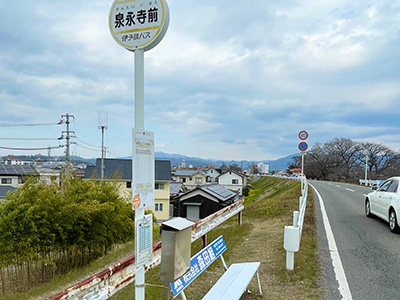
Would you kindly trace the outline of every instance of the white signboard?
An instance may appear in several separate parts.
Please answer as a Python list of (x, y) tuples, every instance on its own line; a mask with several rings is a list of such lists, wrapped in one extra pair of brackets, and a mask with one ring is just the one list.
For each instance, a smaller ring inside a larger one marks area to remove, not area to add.
[(153, 241), (152, 226), (153, 221), (152, 218), (152, 214), (149, 214), (135, 221), (135, 244), (136, 242), (135, 249), (135, 263), (137, 267), (143, 267), (151, 264), (153, 260), (153, 256), (152, 241)]
[(133, 129), (133, 172), (132, 181), (133, 199), (132, 203), (134, 211), (141, 208), (147, 208), (155, 205), (154, 196), (155, 174), (154, 138), (154, 133), (149, 131)]
[(133, 51), (140, 49), (149, 50), (156, 46), (163, 38), (168, 28), (169, 22), (169, 9), (165, 0), (115, 0), (110, 10), (109, 17), (109, 29), (115, 41), (128, 50)]

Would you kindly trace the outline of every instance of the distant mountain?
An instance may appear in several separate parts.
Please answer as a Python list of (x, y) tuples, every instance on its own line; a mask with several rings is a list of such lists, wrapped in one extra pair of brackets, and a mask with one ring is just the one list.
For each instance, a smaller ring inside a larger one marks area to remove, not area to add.
[[(249, 165), (256, 164), (260, 161), (251, 161), (243, 160), (239, 161), (233, 160), (224, 160), (206, 159), (195, 157), (190, 157), (178, 154), (170, 154), (162, 152), (155, 152), (156, 159), (165, 160), (170, 160), (172, 166), (177, 165), (184, 161), (187, 167), (191, 165), (194, 167), (207, 167), (211, 163), (218, 167), (219, 167), (223, 164), (229, 165), (236, 164), (243, 169), (247, 169)], [(261, 161), (265, 164), (269, 164), (270, 170), (283, 170), (287, 168), (287, 164), (293, 160), (292, 158), (299, 155), (297, 154), (294, 154), (275, 160), (267, 160)]]
[[(155, 158), (159, 160), (171, 160), (171, 166), (178, 165), (184, 161), (187, 167), (191, 166), (196, 167), (208, 167), (210, 163), (214, 164), (217, 168), (224, 164), (229, 165), (235, 164), (243, 169), (247, 169), (249, 165), (256, 164), (260, 161), (251, 161), (243, 160), (239, 161), (233, 160), (225, 160), (205, 159), (197, 157), (191, 157), (179, 154), (170, 154), (162, 152), (155, 152)], [(265, 164), (268, 164), (270, 171), (275, 170), (284, 170), (287, 168), (287, 164), (292, 161), (292, 157), (298, 156), (298, 154), (293, 154), (285, 157), (274, 160), (267, 160), (261, 161)], [(31, 161), (33, 162), (38, 159), (45, 161), (49, 159), (47, 156), (39, 155), (31, 155), (27, 156), (23, 155), (16, 155), (15, 158), (21, 159), (25, 161)], [(71, 156), (71, 159), (77, 164), (82, 164), (94, 165), (96, 162), (96, 158), (91, 158), (87, 159), (76, 156)], [(64, 161), (66, 157), (63, 156), (59, 157), (51, 157), (50, 159), (53, 161)], [(131, 159), (131, 156), (127, 157), (121, 157), (121, 159)], [(0, 157), (0, 161), (6, 159), (6, 155), (5, 157)]]

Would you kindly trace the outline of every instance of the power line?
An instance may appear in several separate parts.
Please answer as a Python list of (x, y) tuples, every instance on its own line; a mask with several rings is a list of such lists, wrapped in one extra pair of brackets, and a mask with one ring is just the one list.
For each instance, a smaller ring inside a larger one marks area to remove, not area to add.
[(58, 140), (58, 138), (0, 138), (0, 140)]
[(64, 145), (60, 145), (56, 146), (47, 147), (39, 148), (23, 148), (7, 147), (0, 147), (0, 149), (13, 150), (29, 151), (44, 150), (52, 149), (56, 149), (64, 147)]
[(83, 146), (81, 144), (77, 143), (75, 143), (76, 145), (82, 148), (93, 151), (97, 152), (100, 150), (96, 149), (95, 149)]
[(88, 145), (88, 146), (96, 148), (101, 149), (101, 146), (98, 146), (90, 144), (84, 141), (75, 135), (75, 136), (77, 139), (79, 141), (84, 144)]
[(20, 124), (16, 124), (4, 123), (0, 124), (0, 127), (18, 127), (41, 126), (57, 125), (61, 125), (64, 123), (61, 121), (57, 123), (36, 123)]

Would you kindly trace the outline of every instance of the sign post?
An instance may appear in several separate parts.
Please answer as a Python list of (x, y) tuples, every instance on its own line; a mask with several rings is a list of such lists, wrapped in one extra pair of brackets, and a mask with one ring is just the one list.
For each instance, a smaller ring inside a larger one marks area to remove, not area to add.
[(298, 145), (298, 149), (300, 150), (301, 158), (302, 158), (301, 167), (301, 191), (303, 191), (304, 181), (304, 160), (305, 152), (308, 148), (308, 144), (304, 141), (308, 138), (308, 132), (304, 130), (303, 130), (299, 132), (298, 136), (300, 140), (302, 140)]
[(135, 211), (135, 253), (136, 257), (135, 270), (135, 300), (145, 300), (145, 265), (151, 263), (149, 260), (152, 241), (152, 234), (148, 234), (152, 227), (152, 219), (145, 215), (145, 208), (154, 205), (154, 133), (145, 130), (144, 125), (144, 52), (153, 48), (162, 40), (166, 33), (169, 23), (169, 9), (165, 0), (114, 0), (109, 13), (109, 27), (111, 35), (117, 43), (126, 49), (134, 52), (134, 117), (132, 167), (132, 206)]

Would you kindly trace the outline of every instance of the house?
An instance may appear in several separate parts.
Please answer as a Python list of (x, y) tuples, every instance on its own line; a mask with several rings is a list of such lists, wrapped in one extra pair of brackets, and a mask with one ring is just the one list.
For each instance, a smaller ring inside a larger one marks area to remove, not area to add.
[(64, 165), (54, 164), (48, 164), (44, 165), (36, 166), (36, 169), (41, 179), (49, 183), (53, 181), (55, 181), (60, 184), (61, 182), (61, 175), (64, 170)]
[(294, 168), (290, 170), (290, 174), (293, 176), (296, 175), (300, 175), (302, 173), (302, 169), (300, 168)]
[(186, 188), (191, 189), (192, 189), (199, 185), (203, 185), (206, 184), (206, 176), (202, 171), (196, 170), (176, 170), (174, 174), (172, 176), (174, 181), (176, 182), (180, 182), (184, 184)]
[(209, 184), (205, 185), (199, 186), (185, 193), (178, 197), (179, 201), (179, 206), (180, 216), (191, 220), (196, 221), (204, 218), (235, 202), (239, 199), (239, 196), (235, 193), (217, 184)]
[[(148, 208), (152, 210), (157, 220), (169, 220), (169, 208), (171, 172), (171, 166), (170, 161), (159, 160), (155, 160), (155, 205)], [(115, 183), (119, 191), (119, 194), (128, 201), (131, 201), (132, 195), (132, 159), (104, 159), (104, 179)], [(101, 159), (96, 159), (96, 166), (88, 166), (85, 174), (84, 179), (88, 179), (92, 178), (96, 179), (100, 179), (101, 169)]]
[(247, 186), (247, 180), (246, 176), (239, 173), (235, 171), (229, 171), (217, 177), (218, 183), (220, 185), (230, 190), (239, 194), (240, 195), (242, 195), (243, 189), (243, 188)]
[(259, 171), (261, 176), (265, 176), (269, 174), (269, 165), (267, 164), (262, 163), (264, 162), (258, 162), (257, 164), (257, 168)]
[(170, 184), (170, 217), (179, 216), (179, 201), (176, 200), (180, 195), (186, 192), (187, 192), (187, 188), (184, 186), (182, 182), (177, 182), (171, 181)]
[(217, 179), (216, 178), (221, 175), (222, 172), (219, 171), (215, 168), (209, 168), (205, 173), (206, 177), (206, 181), (209, 182), (216, 182)]
[(38, 175), (37, 174), (34, 168), (30, 165), (18, 165), (4, 164), (0, 164), (0, 186), (10, 186), (16, 188), (20, 187), (24, 182), (24, 178), (28, 176), (34, 175)]
[(12, 155), (8, 155), (7, 158), (6, 158), (4, 163), (10, 165), (22, 165), (31, 164), (31, 162), (27, 162), (22, 160), (23, 159), (17, 158), (16, 158)]

